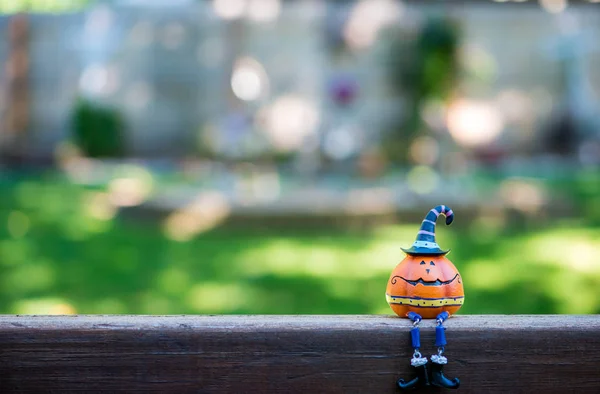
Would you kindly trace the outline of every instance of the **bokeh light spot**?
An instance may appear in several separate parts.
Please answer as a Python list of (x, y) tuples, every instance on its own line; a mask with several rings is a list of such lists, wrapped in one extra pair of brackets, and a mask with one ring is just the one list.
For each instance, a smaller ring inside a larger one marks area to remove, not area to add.
[(403, 11), (402, 3), (398, 1), (388, 0), (360, 0), (354, 6), (343, 30), (343, 36), (348, 46), (353, 49), (358, 50), (365, 49), (372, 45), (377, 38), (380, 30), (384, 27), (392, 24), (398, 20)]
[(314, 102), (298, 96), (288, 95), (279, 98), (270, 106), (265, 109), (265, 131), (270, 141), (275, 148), (280, 151), (292, 151), (301, 147), (306, 138), (314, 134), (316, 131), (320, 121), (320, 114)]
[(153, 189), (154, 182), (152, 174), (146, 169), (140, 166), (124, 165), (117, 170), (116, 177), (109, 182), (108, 189), (109, 200), (111, 204), (120, 207), (129, 207), (138, 205), (144, 202), (149, 196)]
[(260, 63), (254, 59), (248, 57), (244, 57), (236, 61), (231, 78), (231, 87), (234, 94), (240, 99), (244, 101), (255, 101), (266, 93), (268, 86), (268, 80), (266, 72)]
[(48, 298), (33, 299), (18, 301), (13, 307), (14, 313), (19, 314), (26, 314), (30, 315), (34, 314), (57, 315), (72, 315), (77, 313), (73, 305), (63, 299), (50, 297)]
[(447, 124), (451, 136), (460, 144), (469, 147), (473, 147), (487, 144), (495, 140), (499, 136), (503, 129), (504, 125), (504, 120), (499, 110), (493, 105), (483, 102), (468, 100), (459, 100), (451, 104), (448, 111)]
[(547, 196), (545, 191), (538, 181), (522, 179), (510, 179), (502, 182), (500, 186), (500, 195), (507, 206), (520, 211), (532, 214), (538, 212), (547, 201)]
[(118, 178), (111, 181), (109, 185), (109, 200), (113, 205), (123, 207), (129, 207), (138, 205), (145, 201), (151, 190), (151, 185), (143, 179), (135, 178)]
[(439, 155), (439, 145), (436, 139), (429, 136), (420, 136), (415, 139), (411, 144), (409, 153), (412, 160), (417, 164), (426, 165), (430, 166), (436, 163), (438, 159)]
[(113, 218), (116, 214), (117, 210), (114, 204), (111, 203), (109, 194), (104, 192), (93, 192), (85, 196), (84, 200), (83, 207), (87, 215), (93, 218), (100, 220), (109, 220)]
[(435, 170), (430, 167), (426, 166), (415, 166), (408, 172), (406, 180), (410, 190), (418, 194), (428, 194), (435, 190), (439, 182), (439, 176)]
[(188, 293), (187, 300), (187, 305), (197, 312), (206, 313), (227, 313), (246, 306), (254, 301), (253, 290), (250, 286), (245, 286), (235, 283), (228, 284), (206, 282), (195, 285)]
[(558, 14), (562, 12), (566, 9), (568, 5), (568, 1), (566, 0), (539, 0), (540, 6), (549, 13)]
[(213, 9), (216, 15), (223, 19), (228, 20), (232, 20), (241, 18), (243, 16), (247, 6), (247, 0), (213, 0)]
[(216, 192), (203, 192), (193, 202), (169, 215), (164, 224), (164, 231), (167, 237), (176, 241), (187, 241), (198, 234), (209, 230), (215, 227), (225, 220), (229, 215), (231, 208), (229, 203), (226, 197), (220, 193)]
[(342, 160), (350, 158), (354, 154), (356, 153), (359, 148), (359, 139), (357, 136), (358, 133), (350, 126), (337, 128), (330, 131), (325, 135), (323, 143), (323, 152), (329, 157), (335, 160)]
[(249, 0), (247, 11), (247, 15), (249, 19), (254, 21), (263, 23), (270, 22), (276, 20), (280, 13), (281, 9), (281, 0)]

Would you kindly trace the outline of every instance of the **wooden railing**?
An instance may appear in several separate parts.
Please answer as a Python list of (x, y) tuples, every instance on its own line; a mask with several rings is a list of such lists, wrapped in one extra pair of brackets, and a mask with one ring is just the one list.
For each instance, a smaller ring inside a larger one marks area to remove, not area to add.
[[(42, 316), (0, 316), (0, 392), (65, 392), (71, 390), (117, 392), (277, 393), (398, 393), (395, 383), (399, 377), (410, 378), (414, 372), (410, 365), (409, 320), (387, 316)], [(600, 393), (600, 316), (454, 316), (446, 322), (448, 345), (445, 352), (449, 362), (444, 371), (447, 376), (461, 378), (460, 392), (487, 393), (495, 392)], [(423, 353), (428, 356), (434, 352), (434, 321), (424, 321), (421, 325)], [(434, 389), (419, 389), (415, 392), (432, 392)]]

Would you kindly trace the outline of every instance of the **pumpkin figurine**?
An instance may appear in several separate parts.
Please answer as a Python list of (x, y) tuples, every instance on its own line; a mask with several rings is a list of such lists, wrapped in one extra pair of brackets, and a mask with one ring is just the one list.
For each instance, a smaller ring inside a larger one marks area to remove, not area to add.
[[(452, 262), (446, 258), (447, 250), (441, 250), (435, 239), (435, 228), (437, 219), (440, 214), (445, 215), (447, 225), (451, 224), (454, 218), (453, 211), (444, 204), (430, 210), (423, 221), (416, 239), (411, 248), (403, 250), (407, 255), (393, 271), (387, 284), (386, 299), (391, 308), (398, 316), (411, 319), (413, 323), (411, 334), (412, 345), (414, 349), (411, 365), (417, 368), (418, 376), (407, 382), (400, 378), (396, 384), (402, 389), (431, 385), (454, 389), (459, 387), (459, 379), (447, 379), (441, 370), (448, 360), (443, 354), (446, 343), (444, 321), (451, 315), (460, 309), (464, 300), (464, 290), (461, 276)], [(427, 370), (427, 358), (420, 354), (420, 338), (419, 323), (423, 319), (436, 319), (436, 340), (437, 354), (431, 356), (431, 374)]]

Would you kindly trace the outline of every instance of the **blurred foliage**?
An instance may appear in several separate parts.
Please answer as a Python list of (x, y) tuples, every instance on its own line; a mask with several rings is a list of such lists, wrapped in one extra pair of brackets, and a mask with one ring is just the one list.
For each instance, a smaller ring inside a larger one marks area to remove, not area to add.
[(122, 117), (117, 110), (103, 107), (98, 104), (82, 99), (76, 103), (72, 116), (72, 129), (74, 141), (85, 154), (90, 157), (114, 157), (122, 155), (124, 151), (124, 130)]
[(577, 207), (581, 216), (585, 218), (586, 222), (594, 226), (600, 226), (600, 170), (595, 168), (590, 168), (573, 174), (570, 178), (557, 180), (552, 183), (554, 188), (558, 193), (567, 194)]
[(459, 34), (458, 25), (447, 19), (428, 19), (415, 39), (407, 43), (406, 37), (398, 38), (392, 43), (391, 54), (392, 58), (391, 79), (395, 86), (399, 88), (399, 92), (407, 95), (418, 102), (431, 98), (446, 99), (455, 87), (458, 70), (458, 54)]
[[(161, 223), (149, 220), (133, 221), (99, 213), (96, 195), (105, 192), (102, 187), (93, 188), (74, 185), (54, 173), (42, 176), (0, 177), (0, 313), (144, 313), (148, 314), (211, 313), (341, 314), (348, 313), (391, 313), (384, 299), (385, 285), (393, 268), (404, 257), (399, 247), (411, 245), (419, 223), (383, 227), (368, 233), (343, 232), (323, 229), (317, 231), (292, 227), (284, 230), (255, 227), (244, 229), (221, 228), (201, 235), (187, 242), (178, 242), (166, 238)], [(519, 229), (484, 220), (462, 223), (460, 208), (454, 226), (439, 228), (437, 241), (453, 250), (449, 256), (463, 274), (467, 299), (461, 313), (600, 313), (600, 228), (584, 220), (552, 222), (552, 227)], [(586, 190), (582, 201), (598, 201), (597, 177), (574, 181), (572, 186)]]
[(62, 12), (66, 12), (80, 10), (90, 3), (90, 0), (2, 0), (0, 3), (0, 14), (3, 13), (34, 12), (45, 12), (49, 13)]
[(406, 102), (406, 114), (404, 119), (389, 135), (389, 141), (384, 145), (390, 158), (395, 161), (405, 163), (410, 143), (417, 134), (421, 134), (426, 128), (421, 116), (421, 111), (425, 103), (429, 100), (439, 100), (444, 101), (449, 98), (456, 86), (459, 71), (458, 58), (458, 49), (460, 37), (460, 32), (457, 24), (448, 19), (430, 18), (425, 23), (414, 39), (406, 39), (406, 33), (399, 31), (390, 38), (390, 44), (388, 64), (391, 85), (397, 94), (405, 98)]

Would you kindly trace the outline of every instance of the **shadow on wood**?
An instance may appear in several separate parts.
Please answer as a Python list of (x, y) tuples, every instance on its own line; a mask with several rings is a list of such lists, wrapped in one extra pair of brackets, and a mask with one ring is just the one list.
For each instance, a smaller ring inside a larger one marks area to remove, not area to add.
[[(410, 364), (409, 320), (387, 316), (23, 316), (1, 316), (0, 321), (0, 392), (63, 392), (69, 390), (85, 391), (239, 393), (249, 392), (356, 393), (394, 393), (396, 379), (413, 375)], [(461, 378), (460, 392), (487, 393), (497, 392), (600, 393), (600, 316), (484, 316), (455, 316), (446, 323), (448, 343), (446, 354), (449, 360), (445, 373)], [(423, 354), (429, 356), (434, 352), (434, 321), (424, 321), (421, 326)]]

